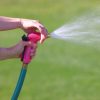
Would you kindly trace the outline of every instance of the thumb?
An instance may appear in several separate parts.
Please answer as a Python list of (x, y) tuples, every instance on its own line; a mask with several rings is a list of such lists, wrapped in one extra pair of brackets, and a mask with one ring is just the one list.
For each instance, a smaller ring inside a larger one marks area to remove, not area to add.
[(29, 41), (24, 41), (22, 42), (23, 46), (31, 46), (33, 44)]
[(46, 38), (45, 37), (42, 33), (41, 36), (40, 43), (42, 44)]

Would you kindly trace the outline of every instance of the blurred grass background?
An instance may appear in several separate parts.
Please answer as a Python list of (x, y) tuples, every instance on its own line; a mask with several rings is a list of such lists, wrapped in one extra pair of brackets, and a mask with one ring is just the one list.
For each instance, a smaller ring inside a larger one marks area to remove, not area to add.
[[(100, 100), (100, 60), (99, 62), (100, 53), (99, 49), (96, 49), (91, 47), (78, 45), (73, 43), (66, 42), (61, 40), (52, 39), (48, 39), (43, 45), (39, 45), (37, 52), (37, 56), (35, 58), (29, 66), (26, 79), (23, 88), (19, 97), (19, 100)], [(39, 19), (41, 23), (43, 23), (47, 28), (49, 32), (51, 32), (65, 23), (70, 21), (71, 20), (80, 16), (87, 12), (93, 11), (98, 8), (99, 10), (100, 1), (98, 0), (4, 0), (0, 1), (0, 15), (2, 16), (17, 17), (35, 19)], [(0, 100), (10, 100), (12, 94), (16, 84), (21, 67), (21, 63), (19, 59), (14, 59), (10, 60), (0, 61)], [(24, 33), (22, 30), (18, 29), (16, 30), (4, 31), (0, 32), (0, 46), (3, 47), (8, 47), (13, 45), (17, 43), (21, 38), (21, 37)]]

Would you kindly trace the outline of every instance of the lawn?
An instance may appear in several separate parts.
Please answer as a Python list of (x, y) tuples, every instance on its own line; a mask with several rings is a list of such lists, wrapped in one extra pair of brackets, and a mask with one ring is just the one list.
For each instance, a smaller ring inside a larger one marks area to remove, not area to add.
[[(52, 39), (50, 38), (42, 45), (39, 44), (38, 47), (37, 54), (35, 58), (29, 65), (27, 75), (20, 95), (18, 100), (100, 100), (100, 60), (99, 62), (100, 53), (99, 49), (97, 49), (90, 47), (76, 44), (60, 40)], [(100, 1), (98, 0), (2, 0), (0, 3), (0, 15), (2, 16), (19, 17), (24, 18), (37, 19), (46, 26), (50, 34), (50, 32), (51, 32), (65, 23), (69, 22), (75, 18), (76, 18), (82, 15), (87, 12), (94, 11), (95, 9), (99, 9)], [(11, 60), (0, 61), (0, 100), (10, 100), (17, 81), (20, 71), (22, 63), (21, 63), (20, 59), (9, 59)], [(13, 45), (17, 43), (21, 38), (21, 37), (24, 33), (22, 30), (18, 29), (17, 30), (13, 30), (0, 32), (0, 46), (3, 47), (8, 47)]]

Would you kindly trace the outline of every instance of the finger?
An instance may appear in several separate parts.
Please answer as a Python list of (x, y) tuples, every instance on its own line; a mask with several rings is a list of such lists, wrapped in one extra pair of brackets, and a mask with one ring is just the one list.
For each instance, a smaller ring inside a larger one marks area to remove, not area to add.
[(39, 26), (40, 33), (44, 35), (45, 37), (49, 34), (48, 33), (47, 29), (43, 26)]
[(31, 51), (30, 57), (31, 56), (32, 57), (36, 55), (36, 49), (35, 51)]
[(32, 57), (36, 55), (36, 47), (35, 49), (31, 49), (31, 53), (30, 56)]
[(48, 33), (45, 29), (41, 28), (40, 31), (41, 29), (40, 33), (41, 33), (40, 43), (43, 43), (46, 38), (48, 37)]
[(23, 46), (31, 46), (32, 44), (30, 41), (26, 42), (27, 41), (22, 41)]
[(34, 50), (35, 49), (37, 48), (37, 44), (35, 43), (33, 43)]
[(40, 43), (42, 44), (46, 38), (42, 33), (41, 36)]

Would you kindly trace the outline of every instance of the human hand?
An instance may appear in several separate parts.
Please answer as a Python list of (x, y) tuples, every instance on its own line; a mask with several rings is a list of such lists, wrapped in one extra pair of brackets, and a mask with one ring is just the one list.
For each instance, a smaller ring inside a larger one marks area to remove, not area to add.
[(29, 29), (38, 30), (40, 32), (41, 36), (40, 43), (43, 43), (46, 38), (48, 37), (48, 33), (46, 29), (40, 22), (36, 20), (22, 19), (20, 20), (21, 24), (21, 28), (27, 33), (29, 33)]
[(33, 57), (35, 56), (36, 52), (37, 45), (30, 42), (22, 41), (20, 41), (17, 45), (13, 46), (11, 50), (12, 52), (11, 53), (13, 57), (17, 58), (21, 56), (23, 52), (25, 46), (31, 46), (32, 49), (31, 52), (30, 56)]
[(0, 60), (8, 59), (15, 58), (19, 58), (22, 54), (25, 46), (31, 46), (32, 48), (30, 56), (33, 57), (35, 56), (36, 52), (37, 45), (30, 42), (22, 41), (19, 42), (19, 43), (11, 47), (7, 48), (0, 48)]

